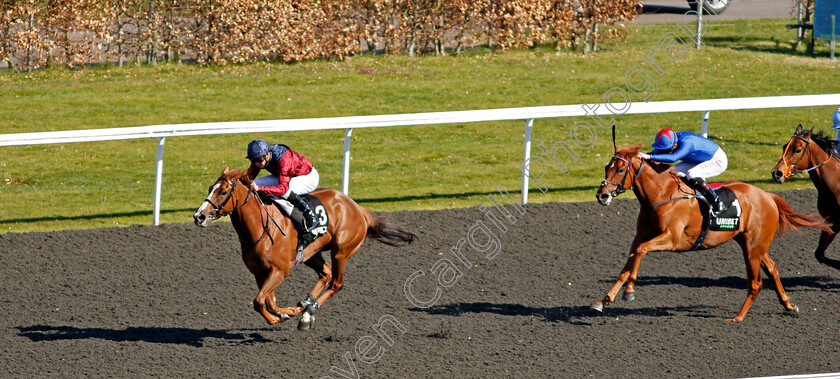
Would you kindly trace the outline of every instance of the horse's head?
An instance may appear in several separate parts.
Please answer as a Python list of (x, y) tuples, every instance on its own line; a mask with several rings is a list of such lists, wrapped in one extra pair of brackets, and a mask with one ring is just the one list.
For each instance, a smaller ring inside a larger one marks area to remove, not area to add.
[(771, 172), (774, 182), (781, 183), (798, 171), (802, 171), (808, 169), (811, 154), (810, 150), (812, 130), (805, 129), (799, 124), (789, 142), (784, 145), (783, 150), (783, 154), (779, 161), (774, 167)]
[(241, 184), (245, 190), (250, 192), (250, 181), (241, 170), (230, 170), (227, 165), (216, 182), (208, 189), (209, 194), (194, 215), (194, 221), (197, 226), (202, 227), (206, 227), (211, 221), (225, 216), (234, 211), (241, 204), (237, 200), (237, 195), (235, 194), (237, 187)]
[(605, 167), (605, 176), (601, 183), (597, 192), (596, 197), (601, 204), (606, 206), (611, 202), (612, 198), (631, 188), (638, 173), (634, 169), (634, 160), (640, 160), (637, 154), (643, 145), (642, 144), (631, 145), (623, 149), (617, 146), (613, 155), (608, 163)]

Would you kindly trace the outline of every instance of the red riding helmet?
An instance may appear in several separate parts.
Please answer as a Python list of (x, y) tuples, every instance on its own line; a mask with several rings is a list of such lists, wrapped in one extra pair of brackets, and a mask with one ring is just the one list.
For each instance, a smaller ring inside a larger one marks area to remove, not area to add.
[(655, 142), (651, 145), (654, 149), (659, 150), (671, 150), (678, 141), (677, 134), (672, 130), (668, 128), (665, 128), (658, 133), (655, 139)]

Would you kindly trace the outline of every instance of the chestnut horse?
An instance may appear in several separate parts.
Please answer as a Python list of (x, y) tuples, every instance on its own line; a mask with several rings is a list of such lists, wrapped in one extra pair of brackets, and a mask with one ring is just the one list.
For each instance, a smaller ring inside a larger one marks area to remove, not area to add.
[(796, 129), (789, 142), (784, 146), (783, 155), (772, 171), (773, 180), (779, 183), (797, 173), (807, 172), (818, 191), (817, 207), (820, 214), (832, 223), (832, 229), (821, 233), (818, 245), (814, 253), (816, 258), (820, 262), (836, 269), (840, 270), (840, 261), (825, 257), (825, 251), (832, 242), (840, 229), (840, 159), (833, 153), (840, 143), (820, 133), (814, 134), (812, 130), (803, 130), (801, 123)]
[[(602, 205), (609, 205), (613, 197), (629, 189), (633, 190), (641, 206), (636, 225), (636, 235), (632, 243), (628, 260), (618, 278), (603, 300), (593, 305), (592, 309), (603, 313), (603, 307), (613, 302), (621, 287), (626, 283), (624, 298), (632, 301), (635, 297), (635, 284), (641, 259), (649, 251), (675, 251), (680, 252), (692, 250), (701, 232), (702, 215), (698, 209), (698, 199), (683, 190), (679, 179), (671, 169), (670, 165), (643, 160), (637, 154), (643, 145), (634, 145), (621, 149), (616, 147), (615, 153), (605, 168), (605, 177), (595, 196)], [(696, 249), (711, 249), (733, 239), (742, 247), (749, 282), (747, 298), (737, 315), (726, 321), (742, 321), (762, 288), (761, 269), (773, 280), (779, 300), (788, 314), (797, 315), (798, 309), (784, 292), (775, 263), (767, 252), (775, 234), (800, 226), (830, 230), (829, 225), (817, 215), (804, 216), (797, 213), (780, 197), (743, 182), (731, 181), (724, 184), (736, 194), (742, 209), (740, 228), (736, 231), (709, 231), (704, 241)]]
[[(414, 233), (384, 222), (381, 217), (375, 219), (371, 213), (340, 192), (331, 189), (321, 188), (309, 193), (321, 200), (329, 216), (329, 222), (326, 234), (319, 237), (304, 249), (301, 261), (314, 270), (320, 277), (306, 299), (294, 307), (281, 308), (276, 305), (274, 292), (296, 263), (297, 232), (289, 219), (282, 214), (276, 206), (263, 203), (260, 197), (250, 190), (250, 181), (241, 170), (230, 170), (226, 166), (221, 175), (210, 188), (208, 196), (194, 215), (195, 224), (203, 228), (211, 221), (230, 214), (233, 226), (239, 237), (243, 261), (256, 280), (259, 290), (253, 302), (254, 309), (270, 324), (281, 322), (303, 313), (298, 329), (303, 330), (308, 329), (314, 321), (313, 313), (344, 286), (343, 273), (347, 261), (359, 248), (368, 235), (383, 243), (394, 246), (405, 246), (417, 238)], [(320, 253), (326, 250), (330, 251), (332, 265), (328, 264)]]

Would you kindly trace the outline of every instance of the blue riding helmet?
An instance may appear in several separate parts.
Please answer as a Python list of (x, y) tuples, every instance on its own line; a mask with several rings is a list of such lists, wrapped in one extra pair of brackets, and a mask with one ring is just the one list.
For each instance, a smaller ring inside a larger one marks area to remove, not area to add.
[(655, 139), (655, 142), (651, 145), (654, 149), (659, 150), (671, 150), (678, 141), (677, 134), (672, 130), (668, 128), (665, 128), (658, 133)]
[(269, 146), (267, 142), (261, 139), (256, 139), (249, 143), (247, 150), (247, 154), (246, 158), (250, 160), (257, 159), (263, 157), (268, 154), (269, 150)]
[(835, 111), (833, 115), (833, 129), (840, 129), (840, 107), (838, 107)]

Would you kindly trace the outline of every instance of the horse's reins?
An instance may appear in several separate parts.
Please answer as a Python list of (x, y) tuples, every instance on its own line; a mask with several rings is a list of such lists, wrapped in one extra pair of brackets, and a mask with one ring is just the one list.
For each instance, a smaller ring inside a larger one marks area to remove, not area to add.
[[(804, 170), (800, 170), (796, 169), (796, 168), (804, 157), (806, 153), (810, 153), (810, 147), (811, 141), (795, 134), (790, 140), (786, 146), (782, 157), (782, 161), (785, 167), (783, 174), (785, 179), (789, 178), (797, 173), (803, 173), (811, 171), (816, 169), (822, 166), (826, 163), (832, 158), (832, 154), (828, 153), (828, 159), (819, 164), (812, 167)], [(789, 166), (786, 161), (785, 157), (790, 146), (794, 139), (798, 139), (802, 141), (806, 144), (805, 148), (801, 155), (795, 164)]]
[[(242, 204), (235, 204), (231, 211), (227, 212), (223, 212), (223, 209), (233, 196), (233, 194), (239, 181), (233, 182), (222, 176), (220, 176), (217, 181), (223, 180), (231, 186), (231, 189), (227, 197), (218, 205), (208, 198), (204, 201), (211, 204), (219, 215), (219, 217), (225, 217), (241, 206), (246, 204), (250, 199), (253, 192), (249, 187), (248, 190), (248, 194), (245, 200)], [(268, 217), (277, 227), (284, 236), (286, 235), (282, 228), (278, 224), (274, 218), (273, 218), (263, 202), (259, 197), (255, 195), (265, 210)], [(253, 243), (255, 244), (259, 242), (265, 235), (269, 235), (269, 237), (272, 241), (272, 245), (274, 241), (269, 232), (268, 234), (269, 225), (267, 221), (263, 229), (263, 234)]]
[[(259, 196), (256, 196), (259, 202), (265, 211), (265, 212), (268, 217), (280, 231), (285, 237), (286, 235), (283, 229), (279, 225), (268, 210), (265, 204)], [(274, 242), (273, 237), (268, 233), (269, 225), (266, 221), (263, 233), (254, 243), (255, 244), (259, 242), (265, 235), (268, 235), (273, 245)]]
[(611, 190), (609, 193), (612, 197), (616, 197), (630, 188), (635, 185), (636, 179), (640, 173), (643, 168), (645, 163), (644, 159), (641, 160), (640, 168), (636, 171), (632, 178), (631, 186), (624, 189), (624, 185), (632, 167), (632, 163), (628, 160), (617, 155), (614, 155), (610, 162), (617, 159), (622, 161), (628, 164), (628, 168), (625, 173), (621, 180), (618, 184), (608, 181), (606, 178), (601, 181), (601, 186), (606, 186), (607, 183), (615, 187), (615, 190)]
[[(222, 212), (223, 209), (230, 200), (236, 188), (237, 183), (234, 183), (221, 175), (217, 180), (218, 181), (223, 180), (229, 184), (232, 188), (227, 197), (218, 205), (208, 198), (204, 201), (209, 203), (213, 206), (215, 211), (219, 214), (219, 217), (223, 217), (229, 214), (239, 207), (239, 205), (234, 205), (230, 212)], [(251, 191), (249, 189), (249, 193), (242, 205), (246, 204), (249, 200), (251, 195)]]
[[(630, 187), (624, 189), (624, 184), (632, 166), (628, 160), (616, 155), (611, 158), (620, 160), (628, 164), (628, 169), (625, 174), (620, 183), (616, 184), (604, 179), (601, 184), (602, 185), (609, 184), (617, 188), (609, 192), (611, 196), (615, 197), (629, 189)], [(668, 202), (693, 198), (698, 196), (689, 194), (689, 195), (668, 199), (652, 205), (651, 208), (655, 208), (658, 206)], [(635, 183), (637, 178), (644, 166), (646, 160), (642, 159), (640, 167), (633, 176), (631, 188)]]

